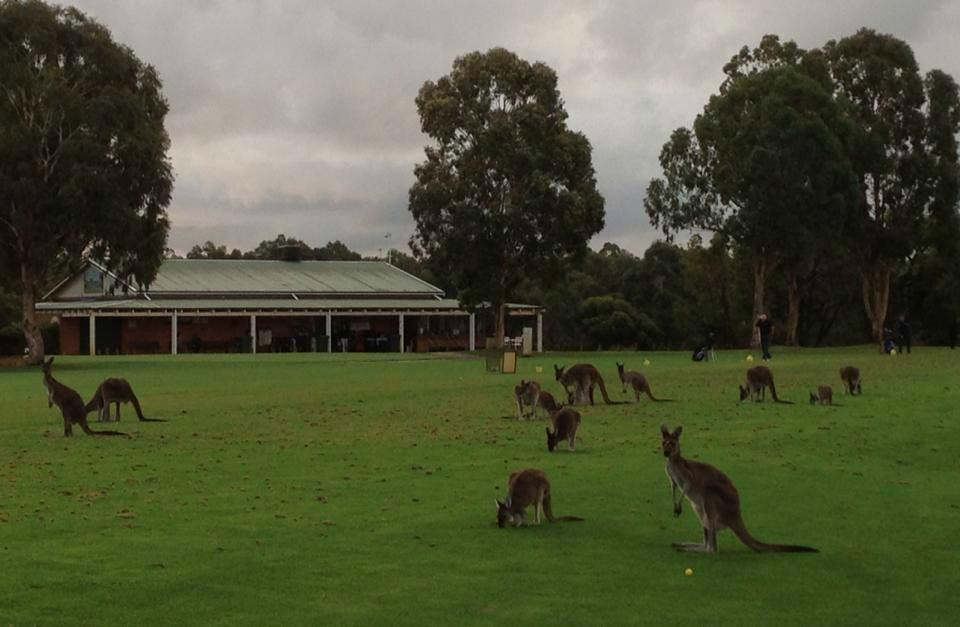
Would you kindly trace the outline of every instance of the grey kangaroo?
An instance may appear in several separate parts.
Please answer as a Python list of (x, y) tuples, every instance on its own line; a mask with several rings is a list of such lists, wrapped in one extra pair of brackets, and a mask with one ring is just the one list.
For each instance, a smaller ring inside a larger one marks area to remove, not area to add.
[(832, 395), (833, 396), (832, 388), (828, 385), (819, 385), (817, 393), (810, 392), (810, 404), (818, 404), (833, 405)]
[(74, 390), (56, 380), (51, 374), (51, 370), (54, 359), (52, 357), (42, 363), (42, 370), (44, 378), (43, 382), (48, 391), (48, 407), (55, 405), (60, 409), (64, 422), (64, 433), (66, 437), (72, 436), (72, 425), (77, 424), (87, 435), (120, 436), (126, 436), (126, 433), (115, 431), (97, 431), (90, 429), (87, 421), (85, 407), (80, 395)]
[[(674, 543), (673, 547), (679, 551), (716, 553), (718, 549), (717, 532), (728, 527), (748, 547), (755, 551), (770, 552), (819, 552), (814, 548), (797, 545), (768, 544), (755, 539), (748, 531), (742, 519), (738, 492), (729, 478), (714, 466), (682, 457), (679, 443), (682, 427), (678, 426), (672, 433), (666, 425), (661, 425), (663, 455), (667, 458), (665, 469), (671, 484), (674, 516), (682, 514), (682, 499), (686, 498), (696, 513), (703, 529), (704, 543)], [(680, 498), (676, 499), (679, 488)]]
[(618, 404), (609, 398), (602, 378), (598, 370), (592, 364), (577, 364), (569, 368), (554, 366), (556, 380), (560, 382), (566, 392), (571, 403), (582, 402), (588, 399), (590, 404), (594, 405), (594, 387), (599, 386), (604, 401), (608, 404)]
[(653, 396), (649, 383), (643, 374), (635, 371), (627, 371), (623, 363), (617, 362), (618, 375), (622, 385), (622, 389), (625, 393), (627, 384), (631, 386), (635, 393), (636, 401), (639, 402), (641, 392), (646, 394), (651, 401), (658, 402), (672, 402), (674, 399), (660, 399)]
[(566, 440), (568, 444), (568, 448), (571, 452), (575, 450), (575, 442), (576, 434), (581, 423), (581, 416), (579, 412), (569, 407), (564, 407), (555, 412), (551, 416), (553, 430), (552, 434), (549, 428), (546, 429), (548, 451), (553, 452), (561, 440)]
[(779, 399), (776, 392), (772, 373), (768, 367), (760, 365), (751, 368), (747, 370), (747, 383), (746, 387), (739, 385), (740, 397), (741, 402), (749, 397), (758, 402), (765, 397), (765, 389), (769, 386), (774, 401), (778, 403), (788, 404), (792, 404), (792, 402)]
[(508, 479), (506, 499), (502, 502), (496, 499), (497, 515), (497, 523), (500, 528), (507, 526), (519, 527), (524, 524), (524, 510), (531, 505), (535, 505), (535, 522), (540, 525), (541, 511), (550, 522), (561, 521), (583, 521), (583, 518), (572, 516), (555, 517), (552, 512), (550, 486), (548, 479), (542, 470), (529, 468), (511, 473)]
[(165, 422), (165, 419), (147, 418), (143, 415), (137, 398), (128, 382), (121, 378), (107, 378), (98, 387), (90, 401), (85, 406), (85, 412), (99, 411), (99, 421), (110, 421), (110, 403), (116, 403), (116, 422), (120, 421), (120, 404), (130, 402), (133, 406), (139, 420), (143, 422)]
[(862, 394), (860, 372), (858, 368), (851, 366), (847, 366), (840, 369), (840, 377), (844, 386), (845, 392), (851, 395), (857, 395)]

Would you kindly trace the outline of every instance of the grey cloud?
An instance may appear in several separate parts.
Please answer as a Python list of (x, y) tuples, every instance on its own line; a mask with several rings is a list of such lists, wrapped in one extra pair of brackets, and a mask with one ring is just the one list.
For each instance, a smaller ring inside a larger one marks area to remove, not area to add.
[(658, 174), (657, 154), (673, 128), (689, 124), (722, 79), (722, 64), (743, 45), (755, 45), (763, 34), (773, 32), (809, 48), (867, 26), (895, 34), (912, 44), (924, 72), (937, 66), (960, 78), (960, 47), (954, 32), (960, 13), (956, 2), (927, 0), (812, 0), (807, 2), (727, 0), (642, 0), (638, 2), (387, 1), (317, 2), (310, 0), (76, 0), (74, 4), (110, 27), (115, 37), (160, 71), (171, 106), (168, 122), (177, 181), (171, 209), (171, 245), (182, 252), (207, 238), (245, 249), (281, 231), (318, 244), (337, 238), (369, 254), (383, 246), (384, 233), (391, 232), (390, 244), (404, 247), (413, 226), (406, 208), (406, 194), (426, 139), (420, 132), (414, 99), (422, 83), (447, 73), (456, 55), (503, 45), (528, 59), (545, 61), (557, 71), (571, 126), (590, 137), (599, 184), (607, 200), (607, 226), (593, 242), (613, 241), (639, 254), (657, 236), (642, 212), (642, 198), (649, 179)]

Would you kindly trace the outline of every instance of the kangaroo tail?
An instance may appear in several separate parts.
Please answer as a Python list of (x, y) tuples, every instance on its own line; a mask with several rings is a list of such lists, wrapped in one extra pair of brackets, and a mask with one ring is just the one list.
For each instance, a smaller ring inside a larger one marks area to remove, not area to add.
[(553, 514), (551, 504), (551, 497), (549, 492), (546, 492), (543, 497), (542, 502), (542, 506), (543, 512), (546, 517), (548, 521), (553, 522), (556, 520)]
[(650, 388), (647, 385), (646, 392), (647, 396), (649, 397), (651, 401), (656, 402), (675, 402), (675, 399), (663, 399), (654, 397)]
[(98, 431), (90, 429), (88, 425), (85, 420), (78, 423), (82, 430), (88, 435), (95, 436), (99, 435), (108, 436), (128, 436), (128, 434), (122, 432), (110, 430), (104, 430)]
[(762, 552), (819, 552), (818, 549), (800, 545), (790, 545), (770, 544), (762, 542), (754, 538), (746, 528), (741, 516), (737, 516), (736, 520), (731, 522), (728, 526), (745, 545), (755, 551)]
[(603, 398), (606, 404), (611, 404), (620, 404), (619, 403), (610, 399), (606, 390), (604, 382), (601, 376), (597, 376), (597, 384), (599, 387)]
[(137, 414), (139, 421), (146, 422), (164, 422), (167, 420), (164, 419), (148, 418), (143, 415), (140, 405), (136, 396), (132, 392), (130, 400)]
[(771, 379), (770, 387), (773, 398), (775, 402), (783, 404), (793, 404), (793, 402), (779, 399), (776, 392), (775, 385)]

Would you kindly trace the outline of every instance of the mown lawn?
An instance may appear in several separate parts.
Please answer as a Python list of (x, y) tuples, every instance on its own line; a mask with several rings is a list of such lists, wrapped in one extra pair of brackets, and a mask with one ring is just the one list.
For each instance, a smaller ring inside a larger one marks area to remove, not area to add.
[[(554, 354), (522, 361), (518, 376), (485, 374), (479, 359), (305, 355), (57, 358), (53, 374), (87, 398), (105, 376), (124, 376), (132, 383), (148, 416), (168, 418), (169, 423), (137, 423), (128, 404), (120, 425), (132, 438), (63, 437), (59, 411), (48, 407), (39, 369), (0, 369), (0, 624), (537, 624), (955, 624), (960, 586), (957, 534), (960, 529), (960, 351), (920, 347), (910, 356), (884, 357), (870, 347), (793, 351), (777, 348), (772, 366), (781, 396), (797, 405), (736, 403), (746, 351), (721, 353), (718, 363), (692, 363), (687, 353)], [(683, 451), (725, 470), (740, 490), (746, 524), (760, 540), (814, 545), (820, 554), (755, 554), (724, 530), (718, 555), (677, 554), (669, 543), (701, 540), (699, 525), (689, 507), (675, 520), (659, 447), (659, 423), (684, 424)], [(519, 377), (536, 378), (557, 393), (551, 365), (589, 361), (601, 368), (612, 396), (622, 401), (614, 361), (645, 371), (656, 394), (681, 401), (586, 407), (577, 452), (546, 453), (544, 421), (517, 422), (511, 392)], [(545, 469), (553, 484), (554, 513), (582, 515), (588, 521), (500, 531), (494, 524), (494, 498), (503, 496), (509, 471), (530, 466)], [(849, 363), (862, 368), (864, 396), (845, 399), (836, 371)], [(810, 407), (807, 394), (819, 383), (831, 383), (841, 407)]]

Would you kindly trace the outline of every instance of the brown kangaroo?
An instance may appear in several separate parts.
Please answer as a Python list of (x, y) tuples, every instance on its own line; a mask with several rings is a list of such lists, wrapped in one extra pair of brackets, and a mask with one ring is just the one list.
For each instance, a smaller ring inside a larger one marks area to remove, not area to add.
[(90, 401), (86, 405), (84, 410), (88, 413), (97, 410), (101, 421), (110, 421), (110, 403), (116, 403), (116, 422), (120, 421), (120, 403), (131, 402), (140, 421), (149, 422), (165, 422), (165, 419), (147, 418), (143, 415), (137, 398), (128, 382), (121, 378), (107, 378), (98, 387)]
[(524, 409), (525, 405), (531, 407), (530, 416), (534, 416), (541, 392), (541, 388), (538, 382), (521, 380), (519, 384), (514, 387), (514, 396), (518, 411), (518, 420), (523, 420), (526, 416)]
[(507, 526), (521, 527), (524, 523), (524, 509), (530, 505), (535, 505), (535, 523), (540, 524), (541, 511), (550, 522), (561, 521), (583, 521), (583, 518), (572, 516), (555, 517), (552, 512), (551, 505), (550, 485), (545, 473), (541, 470), (531, 468), (513, 472), (509, 477), (507, 487), (507, 495), (505, 501), (496, 500), (497, 512), (497, 523), (500, 528)]
[[(673, 547), (681, 551), (714, 553), (718, 551), (717, 532), (728, 527), (748, 547), (756, 551), (769, 552), (819, 552), (814, 548), (797, 545), (784, 545), (764, 543), (752, 537), (746, 528), (742, 518), (738, 491), (727, 476), (712, 465), (683, 458), (680, 452), (679, 439), (683, 428), (679, 426), (671, 433), (666, 425), (661, 425), (663, 455), (667, 458), (666, 471), (671, 484), (674, 516), (682, 514), (682, 499), (687, 499), (697, 515), (703, 528), (704, 543), (673, 543)], [(676, 494), (679, 487), (681, 493), (679, 501)]]
[(776, 392), (772, 373), (768, 367), (760, 365), (751, 368), (747, 370), (747, 387), (739, 386), (740, 396), (740, 402), (751, 396), (756, 402), (760, 402), (762, 396), (765, 400), (765, 392), (766, 386), (770, 388), (774, 401), (778, 403), (788, 404), (792, 404), (792, 402), (779, 399)]
[(639, 402), (641, 392), (646, 394), (653, 402), (673, 402), (673, 399), (659, 399), (653, 396), (648, 382), (643, 374), (635, 371), (626, 371), (624, 363), (616, 362), (618, 370), (618, 374), (622, 385), (622, 390), (626, 392), (626, 385), (629, 384), (634, 390), (637, 402)]
[(539, 396), (539, 407), (545, 410), (548, 416), (561, 409), (563, 405), (558, 404), (552, 394), (546, 391), (541, 389)]
[(554, 365), (556, 381), (559, 381), (568, 395), (568, 399), (572, 404), (589, 400), (590, 405), (594, 405), (594, 387), (599, 386), (604, 401), (608, 404), (618, 404), (609, 398), (602, 378), (598, 370), (592, 364), (576, 364), (568, 369)]
[(52, 357), (42, 363), (42, 369), (44, 377), (44, 384), (48, 391), (48, 406), (56, 405), (61, 411), (64, 422), (64, 436), (72, 436), (72, 424), (78, 424), (85, 433), (89, 435), (126, 436), (126, 433), (115, 431), (92, 431), (87, 423), (85, 407), (81, 397), (75, 390), (55, 380), (51, 374), (51, 369), (54, 359)]
[(862, 394), (860, 372), (858, 368), (851, 366), (847, 366), (840, 369), (840, 377), (843, 383), (846, 393), (853, 395)]
[(810, 392), (810, 403), (812, 404), (821, 403), (819, 404), (833, 405), (832, 396), (832, 388), (828, 385), (819, 385), (817, 393)]
[(549, 428), (546, 429), (548, 451), (553, 452), (562, 440), (567, 440), (568, 448), (571, 452), (575, 450), (575, 440), (576, 434), (581, 422), (581, 417), (580, 413), (573, 409), (568, 407), (564, 407), (555, 412), (551, 415), (551, 419), (554, 430), (552, 434)]

